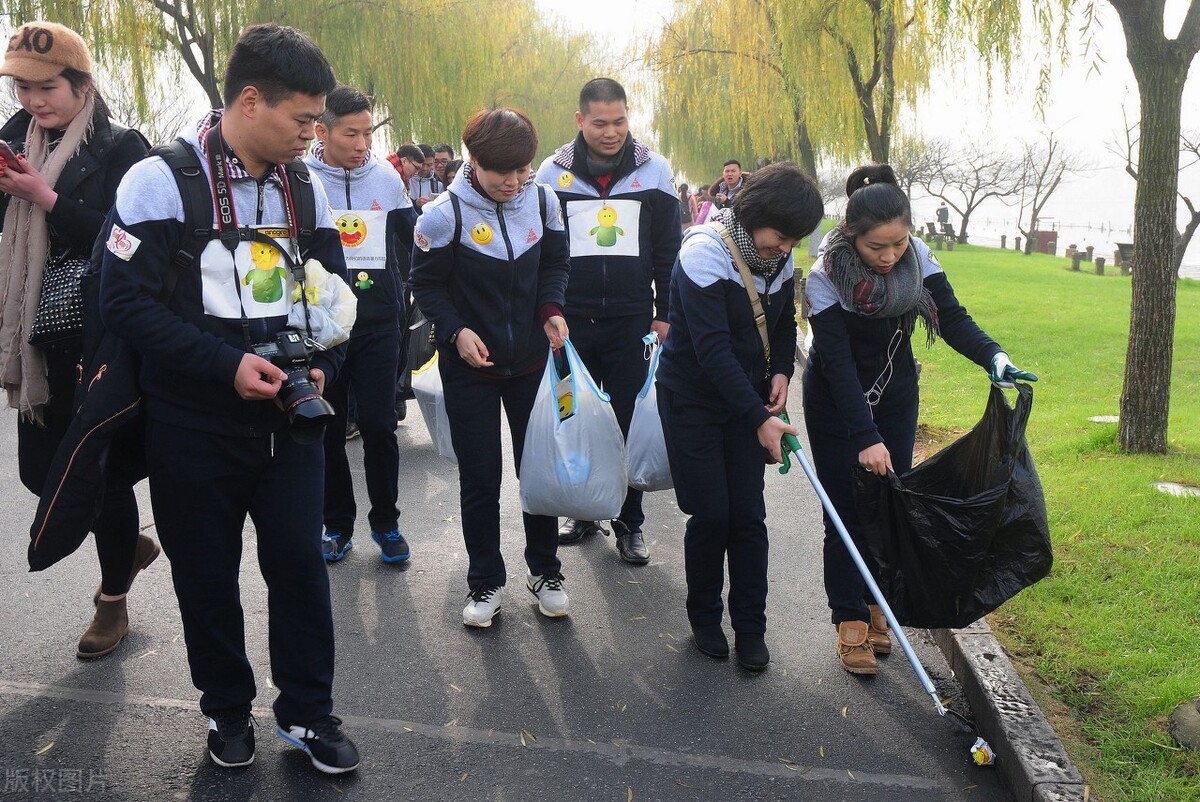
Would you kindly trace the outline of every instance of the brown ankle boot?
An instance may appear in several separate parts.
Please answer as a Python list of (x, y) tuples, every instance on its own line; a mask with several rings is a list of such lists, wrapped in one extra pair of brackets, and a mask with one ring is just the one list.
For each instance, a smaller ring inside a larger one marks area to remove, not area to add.
[(869, 624), (861, 621), (844, 621), (838, 625), (838, 639), (837, 643), (839, 658), (844, 669), (852, 674), (873, 675), (877, 673), (878, 667), (875, 656), (868, 638)]
[(892, 641), (888, 623), (881, 607), (877, 605), (869, 605), (870, 617), (870, 622), (868, 630), (868, 640), (875, 655), (886, 655), (892, 652)]
[[(161, 549), (155, 541), (147, 535), (138, 534), (132, 570), (126, 588), (126, 593), (131, 587), (133, 582), (139, 572), (149, 566), (161, 554)], [(94, 605), (98, 604), (102, 590), (102, 586), (97, 586), (92, 598)]]
[(89, 659), (101, 657), (114, 651), (128, 632), (128, 623), (126, 598), (115, 601), (107, 601), (102, 599), (98, 602), (92, 623), (79, 641), (77, 657), (81, 659)]

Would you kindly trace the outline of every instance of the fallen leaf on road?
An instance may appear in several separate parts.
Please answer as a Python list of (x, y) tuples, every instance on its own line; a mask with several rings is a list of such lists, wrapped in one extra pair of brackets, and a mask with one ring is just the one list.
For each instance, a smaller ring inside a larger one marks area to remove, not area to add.
[(465, 782), (468, 776), (468, 772), (464, 772), (461, 776), (460, 779), (460, 783)]
[(850, 779), (855, 779), (854, 775), (853, 774), (850, 770), (847, 770), (847, 773)]
[(525, 736), (523, 730), (519, 734), (519, 741), (521, 746), (527, 746)]
[(457, 718), (455, 718), (450, 721), (443, 725), (443, 726), (448, 727), (454, 726), (458, 724), (458, 722)]
[(633, 790), (631, 786), (627, 786), (627, 802), (632, 802), (634, 798)]
[(847, 714), (848, 710), (848, 707), (844, 706), (841, 711), (841, 716), (844, 718), (848, 718)]
[(666, 647), (672, 651), (678, 653), (678, 651), (680, 651), (670, 644), (666, 644)]
[(451, 683), (449, 687), (453, 690), (457, 692), (462, 692), (462, 689), (458, 686), (452, 683)]
[(413, 729), (407, 726), (403, 726), (403, 730), (410, 733), (414, 731)]
[(521, 729), (522, 734), (530, 740), (535, 741), (537, 740), (536, 736), (530, 731), (526, 729)]
[(634, 621), (638, 621), (647, 620), (647, 616), (642, 615), (644, 616), (636, 616), (628, 620)]
[(35, 753), (36, 756), (40, 756), (45, 754), (51, 750), (55, 746), (55, 741), (50, 741)]
[(820, 745), (819, 750), (820, 757), (823, 758), (825, 757), (825, 747), (822, 745)]

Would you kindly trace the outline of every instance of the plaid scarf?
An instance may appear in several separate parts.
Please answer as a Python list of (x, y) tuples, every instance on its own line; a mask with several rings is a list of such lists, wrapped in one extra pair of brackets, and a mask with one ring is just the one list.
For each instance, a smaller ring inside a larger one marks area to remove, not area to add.
[(727, 228), (751, 272), (763, 278), (768, 292), (775, 277), (786, 262), (787, 256), (771, 259), (764, 258), (758, 252), (751, 235), (738, 220), (731, 208), (724, 208), (709, 217), (709, 221), (721, 222)]
[(932, 346), (940, 334), (937, 309), (932, 297), (923, 284), (917, 255), (911, 243), (895, 266), (885, 275), (877, 273), (864, 264), (846, 227), (843, 223), (835, 228), (827, 240), (824, 258), (824, 268), (835, 287), (844, 308), (851, 309), (861, 316), (873, 318), (900, 317), (903, 333), (909, 337), (914, 330), (916, 317), (920, 316), (927, 333), (927, 345)]

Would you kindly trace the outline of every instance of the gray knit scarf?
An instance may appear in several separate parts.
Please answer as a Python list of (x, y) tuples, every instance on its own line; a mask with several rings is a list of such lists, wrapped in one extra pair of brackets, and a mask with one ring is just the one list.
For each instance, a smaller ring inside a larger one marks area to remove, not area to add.
[(897, 264), (885, 275), (879, 274), (864, 264), (846, 227), (844, 223), (834, 229), (827, 240), (824, 261), (825, 271), (833, 283), (844, 307), (852, 309), (859, 315), (870, 318), (899, 317), (905, 336), (911, 335), (914, 329), (916, 317), (920, 316), (927, 333), (927, 345), (932, 346), (940, 334), (937, 309), (932, 297), (922, 282), (920, 265), (914, 247), (910, 244)]
[[(0, 240), (0, 287), (4, 291), (0, 307), (0, 383), (7, 392), (10, 407), (18, 409), (21, 417), (41, 423), (45, 406), (49, 399), (46, 363), (40, 347), (29, 345), (28, 340), (41, 295), (43, 275), (49, 253), (49, 232), (46, 212), (36, 205), (14, 197), (10, 199), (3, 223), (4, 236)], [(52, 146), (49, 134), (34, 118), (30, 122), (26, 139), (26, 159), (53, 188), (63, 170), (92, 132), (95, 98), (89, 96), (83, 108), (69, 124), (58, 144)]]
[(726, 226), (752, 274), (763, 277), (769, 292), (771, 283), (786, 262), (787, 256), (770, 259), (762, 257), (755, 246), (752, 235), (739, 221), (731, 208), (724, 208), (709, 217), (707, 222), (718, 221)]

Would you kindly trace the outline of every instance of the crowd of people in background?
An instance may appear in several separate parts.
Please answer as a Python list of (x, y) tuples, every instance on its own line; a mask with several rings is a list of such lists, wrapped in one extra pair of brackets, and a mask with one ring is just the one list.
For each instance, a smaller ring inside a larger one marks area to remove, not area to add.
[[(429, 320), (453, 448), (459, 453), (459, 518), (468, 557), (463, 625), (487, 629), (503, 608), (507, 578), (500, 533), (502, 411), (520, 472), (525, 434), (547, 362), (569, 345), (609, 399), (621, 435), (628, 438), (636, 400), (649, 375), (645, 343), (662, 343), (657, 403), (678, 506), (688, 516), (681, 540), (687, 583), (686, 612), (697, 650), (717, 660), (732, 656), (723, 625), (727, 603), (738, 665), (755, 673), (768, 667), (765, 465), (781, 460), (781, 437), (799, 433), (783, 416), (796, 363), (796, 245), (818, 225), (824, 208), (814, 180), (789, 161), (747, 172), (732, 158), (711, 186), (677, 186), (669, 161), (631, 133), (625, 89), (609, 77), (586, 82), (572, 111), (579, 133), (537, 164), (537, 124), (518, 108), (482, 109), (465, 122), (462, 159), (450, 144), (404, 144), (384, 159), (374, 155), (374, 102), (361, 90), (338, 83), (324, 53), (302, 32), (270, 23), (243, 30), (226, 63), (222, 108), (210, 111), (172, 143), (153, 143), (113, 120), (95, 84), (90, 51), (78, 33), (52, 22), (34, 21), (12, 35), (0, 73), (11, 77), (22, 109), (0, 129), (0, 285), (0, 380), (18, 414), (20, 480), (43, 499), (31, 552), (70, 541), (58, 560), (94, 531), (102, 581), (76, 654), (86, 660), (112, 653), (129, 631), (127, 594), (135, 577), (158, 557), (161, 546), (142, 532), (132, 485), (148, 475), (155, 529), (170, 562), (190, 669), (208, 725), (208, 754), (219, 767), (247, 767), (255, 759), (254, 678), (246, 652), (239, 577), (246, 519), (256, 526), (258, 563), (266, 584), (277, 733), (325, 773), (353, 772), (361, 758), (333, 712), (334, 627), (329, 588), (354, 540), (358, 514), (345, 437), (352, 417), (362, 438), (369, 532), (385, 564), (407, 564), (421, 540), (400, 528), (398, 423), (412, 322)], [(845, 522), (860, 536), (847, 481), (854, 465), (882, 474), (911, 464), (918, 387), (909, 340), (917, 320), (999, 380), (1031, 379), (966, 315), (930, 249), (910, 237), (911, 210), (889, 167), (873, 165), (850, 176), (846, 221), (826, 237), (807, 286), (815, 340), (803, 383), (805, 417), (816, 466)], [(637, 567), (650, 562), (642, 491), (630, 487), (611, 521), (524, 514), (526, 588), (546, 618), (566, 617), (572, 609), (558, 549), (592, 537), (613, 535), (615, 558)], [(825, 536), (825, 575), (839, 661), (851, 673), (872, 674), (891, 647), (889, 631), (836, 537)], [(59, 298), (75, 292), (82, 312), (46, 312)]]

